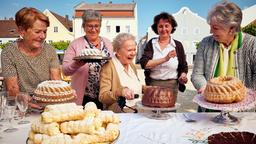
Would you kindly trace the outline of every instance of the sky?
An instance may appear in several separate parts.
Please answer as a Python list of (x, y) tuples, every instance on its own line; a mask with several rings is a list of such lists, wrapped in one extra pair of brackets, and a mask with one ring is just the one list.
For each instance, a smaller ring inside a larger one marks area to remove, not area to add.
[[(189, 8), (193, 12), (204, 18), (206, 18), (209, 9), (216, 3), (221, 0), (111, 0), (113, 4), (114, 3), (131, 3), (134, 1), (137, 5), (138, 27), (138, 32), (139, 38), (146, 34), (147, 28), (152, 24), (154, 16), (164, 11), (173, 14), (178, 12), (181, 8), (185, 6)], [(69, 15), (69, 18), (72, 18), (74, 11), (75, 6), (82, 2), (91, 3), (98, 3), (96, 2), (108, 3), (110, 0), (0, 0), (0, 19), (8, 18), (13, 17), (17, 11), (23, 7), (34, 7), (42, 11), (48, 9), (63, 16)], [(242, 9), (249, 7), (256, 4), (256, 0), (230, 0), (238, 5)]]

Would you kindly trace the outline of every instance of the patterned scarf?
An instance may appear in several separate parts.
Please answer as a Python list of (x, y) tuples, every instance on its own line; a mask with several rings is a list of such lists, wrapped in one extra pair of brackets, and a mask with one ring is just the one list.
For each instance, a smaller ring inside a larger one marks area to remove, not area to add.
[(220, 57), (219, 55), (219, 60), (216, 67), (214, 77), (223, 76), (235, 76), (235, 68), (234, 70), (235, 64), (235, 51), (241, 47), (242, 41), (242, 34), (240, 31), (237, 35), (236, 33), (235, 39), (232, 41), (230, 50), (229, 51), (228, 66), (227, 71), (225, 74), (224, 67), (224, 56), (223, 54), (224, 46), (221, 42), (220, 44), (219, 47)]

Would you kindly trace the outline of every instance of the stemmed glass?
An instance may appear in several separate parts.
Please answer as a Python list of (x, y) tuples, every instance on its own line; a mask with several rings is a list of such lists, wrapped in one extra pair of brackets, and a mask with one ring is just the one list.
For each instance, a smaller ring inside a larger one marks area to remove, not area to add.
[[(0, 122), (4, 121), (4, 109), (6, 105), (7, 95), (8, 92), (4, 91), (0, 91)], [(4, 125), (0, 124), (0, 130), (1, 128), (1, 127)], [(1, 137), (0, 137), (1, 140), (3, 138)]]
[(7, 102), (5, 107), (4, 112), (9, 124), (7, 125), (9, 125), (7, 129), (6, 129), (3, 131), (9, 133), (12, 132), (17, 131), (18, 129), (13, 127), (12, 125), (12, 121), (16, 110), (16, 106), (15, 97), (13, 96), (8, 96), (7, 98)]
[(21, 113), (21, 121), (18, 122), (18, 124), (25, 124), (30, 123), (30, 121), (24, 120), (24, 118), (26, 114), (26, 112), (28, 108), (29, 100), (31, 99), (28, 93), (23, 92), (19, 92), (16, 97), (16, 103)]
[(0, 121), (3, 121), (4, 119), (4, 109), (6, 105), (7, 97), (8, 93), (7, 95), (8, 92), (4, 91), (0, 91)]

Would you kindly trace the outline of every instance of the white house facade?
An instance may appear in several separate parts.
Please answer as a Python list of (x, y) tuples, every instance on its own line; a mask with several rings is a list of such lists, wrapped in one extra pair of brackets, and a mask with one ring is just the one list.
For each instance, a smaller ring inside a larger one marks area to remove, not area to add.
[(136, 38), (136, 40), (138, 36), (138, 32), (137, 25), (138, 27), (137, 16), (137, 7), (136, 3), (128, 4), (114, 4), (110, 2), (111, 3), (94, 3), (96, 4), (81, 3), (76, 6), (75, 9), (74, 24), (73, 22), (74, 28), (74, 34), (75, 38), (77, 38), (84, 35), (84, 30), (82, 27), (82, 18), (81, 18), (84, 11), (84, 10), (88, 9), (92, 9), (96, 10), (100, 12), (102, 16), (102, 20), (101, 29), (100, 35), (106, 37), (112, 41), (115, 36), (119, 33), (125, 32), (133, 34)]

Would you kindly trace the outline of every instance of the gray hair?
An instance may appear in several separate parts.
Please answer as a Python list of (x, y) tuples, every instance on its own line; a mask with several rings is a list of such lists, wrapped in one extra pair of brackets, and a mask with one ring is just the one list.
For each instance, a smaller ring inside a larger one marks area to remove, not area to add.
[(231, 2), (225, 1), (218, 3), (209, 11), (207, 19), (207, 21), (209, 24), (212, 20), (222, 24), (227, 25), (233, 27), (234, 27), (235, 32), (236, 32), (240, 31), (241, 27), (242, 16), (242, 12), (240, 8), (235, 4)]
[(99, 20), (101, 24), (102, 19), (102, 15), (97, 11), (96, 10), (88, 9), (89, 10), (85, 10), (82, 16), (82, 22), (83, 20), (82, 24), (83, 28), (84, 26), (87, 21), (94, 20)]
[(114, 39), (112, 43), (114, 52), (115, 52), (121, 48), (122, 48), (122, 45), (125, 41), (130, 40), (134, 40), (135, 42), (135, 38), (132, 34), (126, 33), (121, 33), (117, 35)]

